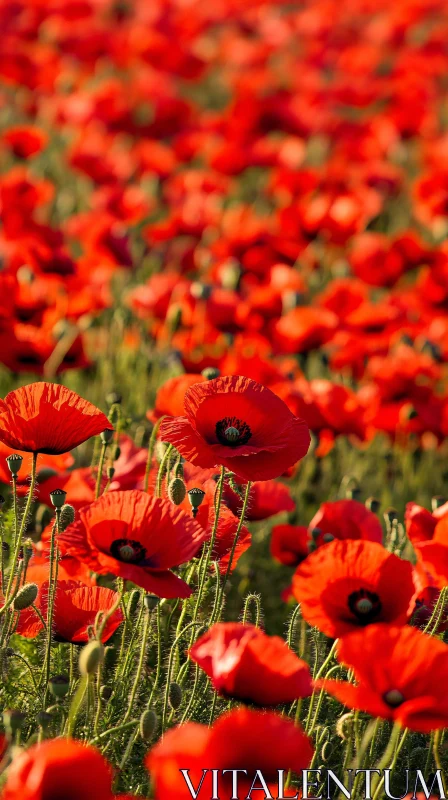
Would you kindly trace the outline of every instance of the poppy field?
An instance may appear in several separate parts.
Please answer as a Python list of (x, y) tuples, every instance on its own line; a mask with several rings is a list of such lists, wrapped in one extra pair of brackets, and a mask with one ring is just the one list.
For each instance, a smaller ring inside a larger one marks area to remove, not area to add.
[(233, 800), (301, 798), (434, 798), (448, 793), (448, 7), (444, 0), (136, 0), (0, 0), (0, 800)]

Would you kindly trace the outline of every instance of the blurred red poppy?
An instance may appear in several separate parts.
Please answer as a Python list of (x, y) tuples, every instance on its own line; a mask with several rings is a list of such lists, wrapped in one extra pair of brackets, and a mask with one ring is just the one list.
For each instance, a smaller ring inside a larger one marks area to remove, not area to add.
[(4, 400), (0, 400), (0, 440), (10, 447), (20, 450), (55, 455), (66, 453), (91, 437), (113, 427), (103, 413), (93, 405), (65, 387), (57, 384), (40, 382), (27, 385), (9, 393)]
[(411, 564), (390, 553), (381, 546), (372, 542), (346, 540), (342, 541), (336, 540), (321, 547), (306, 558), (298, 568), (293, 578), (292, 588), (295, 598), (301, 605), (302, 614), (307, 621), (330, 637), (338, 637), (360, 626), (364, 627), (375, 622), (387, 622), (405, 625), (413, 608), (414, 587)]
[[(53, 636), (55, 641), (77, 643), (89, 641), (89, 628), (92, 629), (100, 612), (106, 613), (110, 611), (118, 597), (117, 593), (105, 587), (93, 586), (88, 586), (78, 581), (68, 580), (58, 580), (56, 590), (53, 623)], [(43, 628), (43, 623), (31, 607), (21, 612), (17, 628), (17, 633), (26, 638), (35, 638)], [(119, 608), (114, 613), (107, 621), (102, 637), (103, 642), (107, 642), (123, 621), (123, 614)], [(44, 582), (39, 587), (39, 592), (35, 604), (45, 620), (47, 615), (49, 582)]]
[(270, 549), (273, 558), (286, 566), (297, 566), (309, 555), (310, 551), (311, 536), (307, 527), (287, 524), (281, 524), (273, 527), (272, 532)]
[(308, 665), (291, 651), (284, 640), (277, 636), (271, 637), (255, 626), (238, 623), (219, 623), (212, 626), (209, 631), (200, 637), (189, 651), (190, 658), (204, 670), (211, 680), (214, 687), (220, 694), (262, 706), (269, 706), (289, 702), (300, 697), (308, 697), (312, 692), (312, 682)]
[[(234, 796), (231, 774), (223, 774), (223, 770), (247, 770), (247, 777), (239, 776), (239, 790), (242, 796), (246, 796), (252, 784), (257, 770), (261, 769), (264, 777), (274, 796), (278, 794), (278, 770), (299, 772), (309, 766), (313, 752), (312, 744), (302, 730), (289, 719), (272, 712), (264, 713), (241, 708), (222, 716), (210, 727), (190, 722), (167, 732), (162, 741), (151, 750), (146, 759), (146, 764), (155, 783), (155, 800), (191, 800), (191, 793), (180, 770), (188, 765), (190, 780), (195, 788), (200, 784), (204, 769), (218, 769), (220, 773), (220, 798), (228, 800)], [(212, 796), (212, 782), (211, 771), (205, 775), (201, 790), (207, 796)]]
[(315, 532), (314, 539), (317, 545), (324, 544), (324, 536), (330, 535), (339, 540), (363, 540), (381, 544), (383, 540), (383, 533), (381, 525), (377, 517), (360, 502), (353, 500), (337, 500), (323, 503), (318, 511), (312, 519), (309, 525), (310, 532)]
[(110, 492), (101, 496), (99, 500), (81, 509), (79, 513), (80, 519), (68, 527), (59, 537), (61, 550), (85, 563), (97, 574), (111, 574), (133, 582), (147, 591), (163, 597), (188, 597), (192, 591), (186, 583), (171, 572), (172, 568), (188, 561), (195, 555), (207, 536), (206, 532), (186, 513), (165, 500), (152, 497), (140, 490)]
[(349, 633), (338, 643), (337, 652), (339, 660), (354, 671), (357, 684), (325, 679), (317, 681), (317, 685), (327, 691), (351, 709), (359, 709), (377, 717), (396, 721), (404, 728), (425, 733), (448, 726), (448, 701), (445, 689), (448, 678), (448, 645), (411, 627), (398, 627), (394, 625), (375, 624), (365, 630)]
[(2, 800), (48, 800), (58, 797), (64, 797), (71, 800), (113, 800), (111, 785), (113, 775), (111, 767), (98, 750), (91, 746), (74, 740), (57, 738), (33, 746), (17, 755), (8, 770), (6, 781), (1, 796)]
[(192, 386), (185, 395), (185, 405), (186, 417), (163, 419), (159, 438), (173, 444), (189, 462), (204, 467), (211, 467), (220, 464), (235, 472), (246, 480), (264, 480), (277, 477), (306, 454), (310, 443), (310, 435), (305, 422), (293, 416), (284, 403), (268, 389), (249, 379), (239, 376), (232, 376), (215, 379), (206, 383)]

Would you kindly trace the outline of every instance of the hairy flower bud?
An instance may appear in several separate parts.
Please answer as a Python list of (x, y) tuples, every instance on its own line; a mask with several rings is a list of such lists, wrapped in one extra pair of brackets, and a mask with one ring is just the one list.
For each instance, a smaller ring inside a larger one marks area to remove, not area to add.
[(13, 604), (15, 610), (20, 611), (32, 606), (36, 599), (38, 594), (38, 588), (37, 584), (33, 583), (26, 584), (20, 589), (15, 598)]
[(145, 710), (141, 716), (140, 720), (139, 729), (140, 735), (143, 740), (148, 741), (153, 737), (157, 729), (158, 725), (158, 718), (156, 714), (153, 710)]
[(68, 526), (74, 522), (76, 513), (74, 507), (69, 504), (65, 503), (64, 504), (61, 509), (59, 520), (59, 528), (61, 532), (65, 531)]
[(168, 496), (171, 502), (176, 505), (180, 505), (186, 497), (186, 487), (184, 482), (181, 478), (175, 477), (170, 483), (168, 487)]
[(182, 702), (183, 693), (181, 688), (178, 683), (172, 682), (169, 688), (169, 704), (173, 710), (177, 710), (180, 706)]
[(82, 650), (79, 657), (79, 668), (81, 675), (85, 677), (95, 673), (104, 659), (104, 647), (98, 640), (92, 640)]
[(128, 605), (128, 614), (131, 618), (134, 615), (139, 603), (140, 597), (140, 593), (138, 589), (134, 589), (130, 594)]

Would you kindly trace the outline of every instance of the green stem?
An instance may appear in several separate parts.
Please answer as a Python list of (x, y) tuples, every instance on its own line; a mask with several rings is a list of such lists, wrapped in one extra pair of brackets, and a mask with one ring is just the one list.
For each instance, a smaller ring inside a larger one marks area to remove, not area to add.
[(95, 500), (96, 500), (100, 497), (101, 489), (101, 485), (105, 459), (108, 445), (107, 443), (103, 443), (101, 449), (98, 467), (97, 480), (96, 478)]
[[(36, 481), (36, 470), (38, 453), (33, 451), (32, 458), (31, 482), (24, 513), (21, 522), (16, 538), (15, 548), (11, 564), (9, 578), (7, 588), (5, 595), (5, 602), (0, 611), (0, 615), (8, 609), (14, 599), (10, 596), (16, 568), (16, 564), (18, 559), (23, 536), (30, 511), (33, 498)], [(15, 485), (14, 487), (15, 509), (16, 525), (17, 527), (17, 507)]]
[(127, 721), (131, 713), (133, 705), (140, 683), (143, 669), (146, 657), (146, 653), (148, 638), (150, 630), (151, 615), (149, 610), (147, 611), (143, 630), (143, 634), (140, 651), (140, 655), (137, 670), (132, 688), (127, 711), (123, 719), (123, 723)]
[(156, 487), (156, 497), (161, 498), (162, 496), (162, 484), (166, 469), (168, 463), (170, 458), (173, 447), (171, 444), (169, 444), (164, 454), (160, 464), (157, 476)]
[(148, 455), (146, 463), (144, 481), (144, 490), (147, 494), (148, 490), (150, 473), (151, 471), (154, 452), (159, 428), (162, 421), (164, 417), (162, 416), (155, 424), (150, 438), (148, 450)]

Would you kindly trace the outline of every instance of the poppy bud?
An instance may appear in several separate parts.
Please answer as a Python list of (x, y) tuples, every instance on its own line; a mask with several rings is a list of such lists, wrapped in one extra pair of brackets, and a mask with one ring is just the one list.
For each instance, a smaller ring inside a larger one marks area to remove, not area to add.
[(3, 711), (3, 722), (8, 736), (12, 736), (14, 734), (22, 728), (25, 721), (25, 715), (21, 712), (17, 710), (13, 709), (8, 709)]
[(20, 589), (15, 598), (13, 604), (15, 610), (20, 611), (32, 606), (36, 599), (38, 594), (38, 585), (34, 583), (30, 583), (25, 585)]
[(105, 685), (104, 685), (100, 687), (100, 694), (101, 698), (107, 702), (111, 697), (113, 693), (112, 689), (109, 687)]
[(7, 463), (10, 471), (13, 477), (17, 477), (21, 467), (23, 461), (23, 457), (18, 454), (12, 454), (6, 458)]
[(211, 380), (215, 379), (221, 375), (220, 370), (214, 367), (207, 367), (202, 370), (201, 375), (207, 380)]
[(59, 521), (59, 527), (61, 532), (65, 531), (65, 530), (70, 524), (74, 522), (75, 518), (75, 511), (74, 507), (69, 504), (64, 504), (61, 509)]
[(53, 716), (46, 711), (39, 711), (36, 718), (38, 725), (42, 728), (44, 732), (48, 731), (53, 721)]
[(113, 461), (114, 461), (118, 460), (121, 454), (121, 448), (118, 446), (116, 446), (113, 451), (112, 455)]
[(69, 678), (65, 675), (58, 675), (50, 678), (48, 684), (49, 689), (51, 693), (55, 698), (59, 699), (65, 697), (69, 691), (70, 685)]
[(185, 498), (186, 494), (186, 487), (184, 481), (180, 478), (175, 477), (170, 483), (168, 487), (168, 495), (169, 499), (173, 504), (178, 505), (182, 503)]
[(442, 506), (447, 502), (445, 497), (439, 495), (437, 496), (432, 497), (431, 502), (432, 511), (434, 511)]
[(140, 735), (142, 739), (147, 741), (151, 739), (155, 733), (157, 729), (158, 725), (158, 719), (156, 713), (152, 710), (145, 710), (141, 716), (140, 720), (139, 729)]
[(366, 500), (365, 504), (366, 508), (372, 512), (373, 513), (377, 514), (380, 508), (380, 501), (374, 497), (370, 497)]
[(348, 489), (347, 488), (346, 494), (346, 498), (349, 499), (359, 501), (361, 496), (361, 489), (357, 486), (355, 486)]
[(106, 471), (107, 478), (108, 480), (112, 480), (114, 476), (115, 472), (115, 468), (111, 466), (109, 466)]
[(79, 657), (79, 669), (81, 674), (85, 677), (95, 673), (104, 659), (104, 647), (99, 641), (95, 640), (90, 642), (83, 648)]
[(169, 688), (169, 704), (173, 710), (177, 710), (180, 706), (182, 702), (183, 693), (181, 688), (178, 683), (172, 682)]
[(131, 592), (129, 601), (128, 606), (128, 615), (133, 616), (138, 606), (140, 597), (140, 593), (138, 589), (136, 589)]
[(196, 517), (198, 509), (202, 503), (205, 496), (205, 492), (201, 489), (196, 487), (188, 491), (188, 496), (192, 509), (193, 517)]
[(108, 444), (112, 441), (114, 433), (114, 431), (109, 429), (105, 429), (100, 435), (100, 438), (103, 445), (107, 445)]
[(160, 599), (158, 596), (150, 594), (146, 594), (144, 597), (144, 602), (145, 606), (148, 611), (154, 610), (158, 605), (160, 601)]
[(67, 493), (61, 489), (56, 489), (50, 493), (50, 498), (53, 505), (56, 509), (60, 509), (63, 507)]

